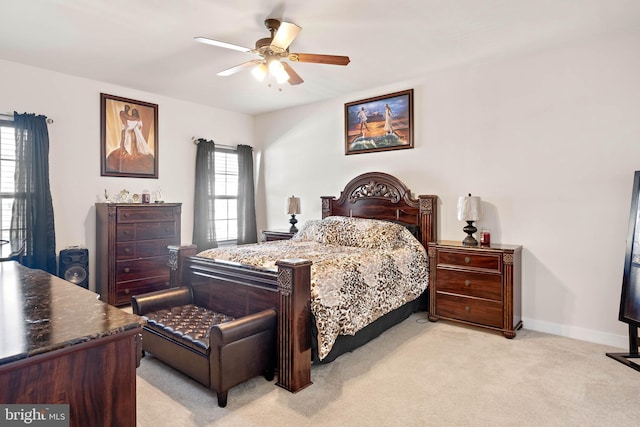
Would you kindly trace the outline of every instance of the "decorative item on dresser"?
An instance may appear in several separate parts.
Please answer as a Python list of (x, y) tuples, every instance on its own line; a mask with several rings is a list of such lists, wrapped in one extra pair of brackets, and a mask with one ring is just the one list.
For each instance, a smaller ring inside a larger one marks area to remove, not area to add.
[(274, 230), (262, 230), (262, 242), (266, 242), (280, 240), (288, 240), (292, 238), (296, 233), (288, 230), (282, 230), (278, 231)]
[(518, 329), (522, 328), (521, 313), (521, 246), (492, 244), (491, 246), (481, 246), (471, 247), (457, 241), (439, 241), (428, 243), (428, 251), (430, 267), (429, 290), (430, 299), (429, 320), (434, 321), (441, 319), (451, 320), (500, 331), (507, 338), (514, 338)]
[(116, 306), (129, 304), (133, 295), (164, 289), (170, 286), (170, 274), (168, 245), (180, 245), (181, 217), (181, 203), (144, 204), (96, 203), (96, 252), (97, 290), (102, 300)]

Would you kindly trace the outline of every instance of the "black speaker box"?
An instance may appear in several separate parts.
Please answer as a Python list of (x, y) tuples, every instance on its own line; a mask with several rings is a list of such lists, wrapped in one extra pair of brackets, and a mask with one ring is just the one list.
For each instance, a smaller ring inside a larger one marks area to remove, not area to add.
[(77, 247), (70, 247), (60, 251), (59, 256), (59, 267), (58, 276), (66, 280), (82, 287), (88, 289), (89, 282), (88, 249)]

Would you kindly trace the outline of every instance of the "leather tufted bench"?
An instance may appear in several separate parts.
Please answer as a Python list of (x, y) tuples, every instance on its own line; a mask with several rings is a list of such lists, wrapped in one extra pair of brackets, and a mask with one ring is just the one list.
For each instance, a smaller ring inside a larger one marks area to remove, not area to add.
[(207, 308), (207, 301), (198, 301), (191, 287), (179, 287), (132, 297), (132, 308), (134, 313), (144, 317), (147, 322), (143, 328), (142, 347), (147, 352), (216, 392), (219, 406), (226, 407), (228, 390), (232, 387), (255, 376), (262, 374), (269, 380), (273, 379), (275, 366), (276, 310), (269, 309), (237, 318)]

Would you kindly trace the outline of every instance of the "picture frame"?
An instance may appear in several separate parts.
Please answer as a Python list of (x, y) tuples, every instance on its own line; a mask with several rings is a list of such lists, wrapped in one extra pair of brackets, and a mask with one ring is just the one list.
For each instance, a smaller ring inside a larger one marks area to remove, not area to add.
[(413, 129), (413, 89), (406, 90), (352, 102), (346, 103), (344, 112), (345, 118), (345, 155), (414, 148)]
[(158, 178), (158, 156), (159, 152), (158, 135), (158, 105), (150, 103), (112, 95), (100, 93), (101, 152), (101, 176), (145, 178)]

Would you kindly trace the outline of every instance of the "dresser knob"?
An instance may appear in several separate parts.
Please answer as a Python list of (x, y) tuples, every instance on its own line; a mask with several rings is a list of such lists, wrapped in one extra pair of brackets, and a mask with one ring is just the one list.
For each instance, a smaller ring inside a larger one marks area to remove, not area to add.
[(466, 256), (465, 259), (465, 263), (469, 263), (471, 261), (470, 257)]
[(465, 286), (468, 287), (469, 287), (471, 283), (470, 280), (465, 280)]
[(465, 306), (465, 311), (468, 312), (470, 311), (470, 307), (468, 306), (469, 305)]
[(124, 269), (125, 274), (126, 273), (129, 273), (130, 271), (130, 267), (129, 269), (128, 267)]
[(131, 252), (130, 248), (125, 248), (124, 252), (126, 253), (130, 253)]
[(125, 294), (129, 295), (128, 294), (130, 293), (130, 290), (129, 289), (125, 289)]

